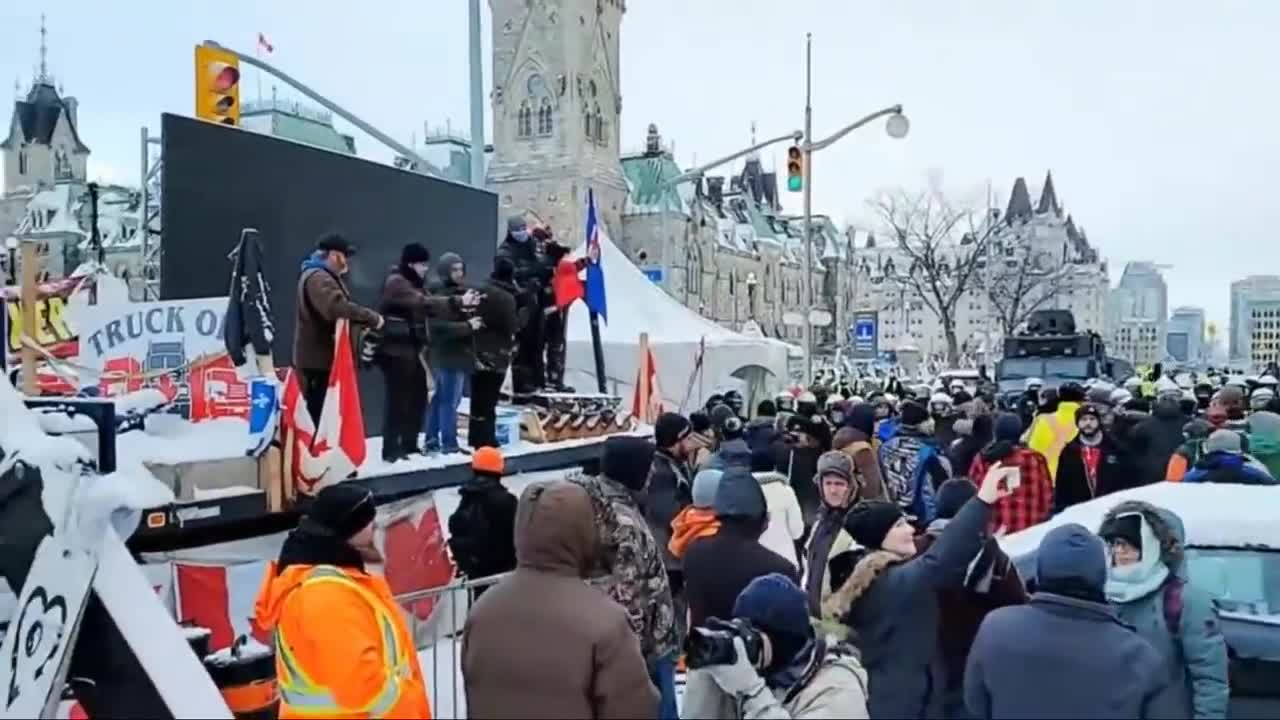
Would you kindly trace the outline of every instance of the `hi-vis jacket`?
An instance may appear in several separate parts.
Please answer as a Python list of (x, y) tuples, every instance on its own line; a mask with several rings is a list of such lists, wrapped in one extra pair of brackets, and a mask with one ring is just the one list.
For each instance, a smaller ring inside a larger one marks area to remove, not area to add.
[(276, 672), (281, 696), (280, 718), (430, 718), (430, 709), (414, 645), (390, 590), (384, 579), (352, 569), (323, 565), (291, 565), (277, 575), (274, 561), (269, 567), (255, 605), (255, 625), (274, 634)]
[(1025, 442), (1029, 447), (1045, 456), (1050, 472), (1051, 479), (1056, 482), (1058, 463), (1062, 450), (1079, 433), (1075, 421), (1075, 412), (1080, 407), (1080, 403), (1068, 401), (1061, 402), (1054, 413), (1037, 415), (1025, 436)]

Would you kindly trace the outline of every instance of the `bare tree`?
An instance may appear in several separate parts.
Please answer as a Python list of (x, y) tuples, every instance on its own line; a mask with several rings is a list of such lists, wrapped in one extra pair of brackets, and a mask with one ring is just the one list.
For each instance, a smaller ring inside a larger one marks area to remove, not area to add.
[(981, 282), (1005, 336), (1011, 335), (1037, 310), (1057, 305), (1063, 294), (1073, 291), (1080, 284), (1076, 265), (1055, 257), (1051, 252), (1034, 249), (1030, 244), (1016, 237), (1007, 237), (1003, 233), (991, 243), (992, 253), (991, 264)]
[(904, 266), (885, 270), (886, 279), (893, 282), (935, 314), (941, 323), (947, 344), (948, 363), (958, 363), (960, 354), (957, 334), (957, 310), (962, 299), (981, 282), (981, 264), (997, 224), (989, 221), (991, 215), (982, 202), (960, 202), (947, 197), (935, 180), (923, 191), (894, 190), (885, 192), (870, 205), (904, 261)]

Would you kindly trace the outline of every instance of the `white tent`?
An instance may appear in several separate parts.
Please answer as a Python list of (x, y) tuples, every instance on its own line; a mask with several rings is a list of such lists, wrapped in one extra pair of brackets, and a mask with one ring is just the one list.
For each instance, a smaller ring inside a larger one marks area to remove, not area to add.
[[(784, 384), (787, 377), (788, 345), (780, 340), (750, 337), (721, 326), (682, 305), (656, 285), (630, 261), (601, 228), (601, 265), (604, 271), (607, 297), (608, 322), (599, 322), (608, 391), (624, 397), (623, 407), (629, 410), (639, 362), (639, 334), (648, 333), (664, 407), (689, 411), (700, 406), (710, 394), (733, 387), (743, 392), (749, 402)], [(567, 326), (567, 382), (581, 392), (596, 391), (594, 358), (588, 309), (580, 301), (571, 307)], [(706, 342), (702, 372), (694, 373), (702, 342)], [(585, 255), (585, 245), (578, 254)]]

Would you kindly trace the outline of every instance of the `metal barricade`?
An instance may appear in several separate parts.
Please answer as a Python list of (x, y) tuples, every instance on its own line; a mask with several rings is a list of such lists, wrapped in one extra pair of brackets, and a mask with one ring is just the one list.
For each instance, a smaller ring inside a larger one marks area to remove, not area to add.
[(456, 581), (447, 585), (397, 596), (396, 601), (405, 613), (409, 629), (414, 639), (433, 714), (437, 718), (466, 717), (465, 696), (461, 668), (461, 648), (462, 632), (471, 606), (478, 594), (502, 580), (507, 574)]

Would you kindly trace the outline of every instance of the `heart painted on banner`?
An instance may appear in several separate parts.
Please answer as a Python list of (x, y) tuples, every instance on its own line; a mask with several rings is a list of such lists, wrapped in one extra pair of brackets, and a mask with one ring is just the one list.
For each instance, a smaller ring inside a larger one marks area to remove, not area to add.
[(14, 643), (10, 661), (10, 679), (6, 709), (10, 709), (21, 695), (21, 685), (26, 684), (27, 677), (33, 682), (42, 677), (49, 663), (56, 655), (62, 643), (68, 615), (65, 598), (58, 594), (50, 598), (44, 587), (36, 587), (18, 615), (16, 630), (18, 642)]

